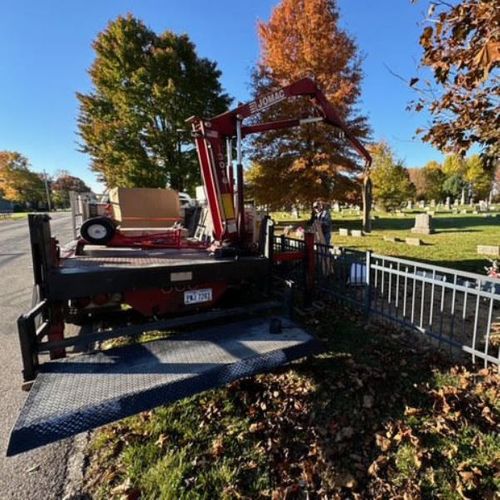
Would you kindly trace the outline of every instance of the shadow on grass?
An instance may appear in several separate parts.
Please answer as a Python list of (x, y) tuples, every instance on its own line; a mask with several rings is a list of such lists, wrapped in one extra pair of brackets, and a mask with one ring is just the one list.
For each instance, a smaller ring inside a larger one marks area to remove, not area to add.
[(313, 418), (314, 431), (319, 436), (327, 463), (335, 464), (335, 468), (343, 472), (343, 476), (352, 476), (356, 481), (358, 491), (373, 494), (377, 492), (366, 490), (370, 479), (369, 468), (381, 452), (376, 443), (376, 433), (384, 433), (385, 423), (404, 419), (406, 408), (425, 408), (432, 404), (427, 395), (415, 389), (414, 387), (433, 383), (434, 369), (447, 369), (452, 363), (431, 351), (427, 351), (408, 342), (401, 333), (378, 327), (370, 327), (355, 318), (347, 319), (347, 313), (340, 318), (335, 313), (323, 318), (317, 332), (328, 348), (325, 353), (304, 366), (304, 373), (314, 379), (317, 389), (311, 402), (310, 414)]
[(444, 229), (436, 228), (434, 234), (455, 233), (480, 233), (481, 231), (482, 230), (476, 229)]
[(458, 262), (455, 260), (441, 260), (419, 259), (418, 258), (419, 262), (423, 262), (430, 265), (444, 267), (458, 272), (463, 271), (469, 272), (480, 275), (483, 274), (486, 278), (486, 272), (485, 267), (491, 264), (487, 257), (474, 259), (462, 260)]
[[(477, 232), (481, 229), (473, 229), (477, 227), (498, 227), (500, 232), (500, 219), (494, 218), (472, 217), (456, 217), (450, 216), (449, 218), (439, 217), (433, 219), (433, 225), (437, 233), (452, 232)], [(399, 231), (409, 230), (414, 226), (415, 218), (411, 216), (401, 218), (378, 216), (372, 222), (372, 230)], [(334, 230), (339, 228), (356, 229), (362, 229), (362, 224), (361, 219), (341, 219), (333, 217), (332, 221)], [(287, 220), (277, 222), (277, 227), (291, 226), (295, 228), (300, 227), (305, 227), (307, 221)]]

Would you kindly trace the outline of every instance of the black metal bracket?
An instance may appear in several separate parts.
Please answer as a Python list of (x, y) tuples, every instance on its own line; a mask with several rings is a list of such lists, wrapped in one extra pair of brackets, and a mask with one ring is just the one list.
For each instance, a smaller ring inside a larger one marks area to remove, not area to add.
[[(17, 321), (19, 339), (20, 343), (23, 366), (23, 378), (26, 383), (35, 379), (39, 365), (39, 352), (38, 345), (41, 339), (47, 334), (49, 325), (47, 318), (47, 308), (48, 302), (44, 299), (33, 307), (29, 312), (20, 316)], [(37, 321), (40, 316), (42, 320), (37, 328)]]

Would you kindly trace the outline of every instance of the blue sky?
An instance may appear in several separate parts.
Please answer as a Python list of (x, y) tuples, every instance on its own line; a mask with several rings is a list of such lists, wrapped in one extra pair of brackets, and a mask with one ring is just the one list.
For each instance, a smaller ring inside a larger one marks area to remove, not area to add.
[[(17, 150), (28, 157), (34, 170), (52, 173), (60, 169), (66, 169), (81, 177), (93, 187), (97, 187), (93, 173), (89, 170), (89, 158), (77, 151), (78, 137), (76, 123), (78, 108), (75, 91), (87, 92), (91, 87), (87, 71), (93, 60), (92, 41), (111, 19), (130, 11), (156, 31), (170, 30), (188, 34), (195, 43), (200, 55), (217, 61), (222, 72), (222, 83), (227, 92), (238, 101), (248, 101), (250, 73), (259, 53), (256, 27), (258, 19), (267, 20), (278, 0), (182, 0), (0, 0), (0, 150)], [(368, 115), (374, 131), (374, 139), (386, 139), (408, 166), (420, 166), (432, 159), (442, 159), (439, 152), (413, 138), (416, 129), (426, 124), (427, 116), (404, 111), (413, 93), (387, 70), (386, 65), (397, 73), (409, 78), (415, 74), (420, 54), (418, 43), (425, 1), (413, 6), (409, 0), (339, 0), (341, 23), (356, 40), (365, 58), (363, 63), (364, 75), (361, 110)]]

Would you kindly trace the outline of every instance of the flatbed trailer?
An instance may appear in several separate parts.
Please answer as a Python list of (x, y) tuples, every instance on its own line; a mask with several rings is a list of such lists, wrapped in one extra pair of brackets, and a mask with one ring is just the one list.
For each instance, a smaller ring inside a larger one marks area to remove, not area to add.
[(68, 323), (91, 322), (95, 319), (133, 315), (138, 324), (153, 328), (156, 320), (170, 316), (192, 315), (219, 306), (222, 300), (237, 289), (253, 287), (265, 296), (271, 287), (272, 225), (265, 231), (262, 252), (254, 255), (216, 258), (205, 249), (157, 249), (86, 247), (80, 255), (77, 243), (59, 248), (50, 231), (50, 219), (48, 215), (30, 214), (29, 225), (36, 297), (32, 310), (20, 317), (18, 323), (23, 361), (23, 378), (28, 383), (35, 378), (39, 364), (39, 354), (48, 352), (52, 359), (63, 357), (67, 347), (85, 342), (79, 337), (65, 338), (65, 328)]
[[(272, 297), (273, 262), (306, 261), (308, 255), (312, 259), (313, 241), (310, 237), (310, 251), (276, 253), (272, 224), (265, 223), (260, 251), (252, 255), (215, 258), (203, 249), (153, 249), (88, 247), (79, 255), (75, 244), (60, 248), (50, 232), (50, 216), (32, 213), (29, 218), (35, 289), (33, 308), (17, 320), (23, 363), (24, 387), (31, 391), (12, 432), (7, 454), (14, 455), (202, 391), (223, 385), (239, 378), (268, 371), (321, 350), (320, 343), (286, 315), (292, 305)], [(103, 344), (118, 337), (135, 338), (147, 332), (176, 332), (173, 336), (120, 347), (103, 348)], [(234, 300), (235, 290), (254, 288), (261, 295), (252, 302)], [(79, 334), (68, 335), (68, 328), (76, 320), (83, 325)], [(225, 305), (223, 298), (233, 298)]]

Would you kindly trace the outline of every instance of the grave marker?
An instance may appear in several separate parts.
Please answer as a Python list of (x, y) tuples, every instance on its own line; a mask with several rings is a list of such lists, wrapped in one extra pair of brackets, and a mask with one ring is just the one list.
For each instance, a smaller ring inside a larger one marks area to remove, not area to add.
[(500, 257), (500, 245), (478, 245), (477, 248), (477, 253), (483, 255), (487, 255), (491, 256)]
[(425, 234), (432, 234), (434, 231), (432, 225), (432, 216), (428, 214), (417, 214), (415, 220), (415, 226), (411, 230), (412, 233)]
[(420, 246), (422, 245), (422, 241), (418, 238), (412, 238), (410, 237), (405, 239), (406, 244), (414, 246)]

